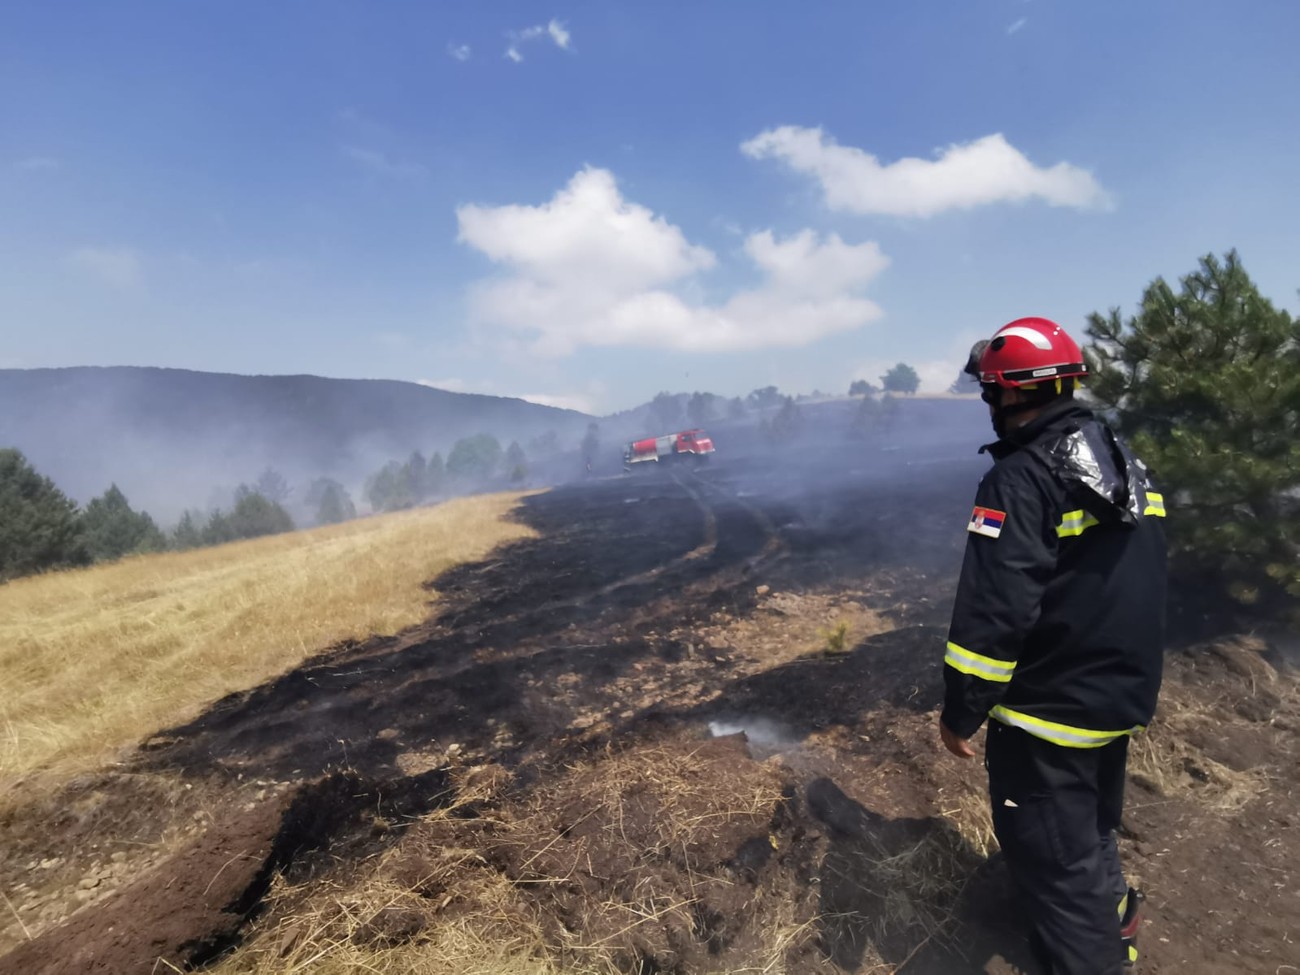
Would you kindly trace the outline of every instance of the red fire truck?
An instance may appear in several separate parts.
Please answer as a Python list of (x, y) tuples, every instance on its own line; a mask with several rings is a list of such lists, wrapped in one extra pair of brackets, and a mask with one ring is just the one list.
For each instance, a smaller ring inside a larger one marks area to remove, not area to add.
[(714, 443), (702, 429), (694, 429), (673, 434), (633, 441), (624, 447), (624, 468), (629, 470), (632, 464), (650, 461), (656, 462), (688, 459), (701, 460), (714, 453)]

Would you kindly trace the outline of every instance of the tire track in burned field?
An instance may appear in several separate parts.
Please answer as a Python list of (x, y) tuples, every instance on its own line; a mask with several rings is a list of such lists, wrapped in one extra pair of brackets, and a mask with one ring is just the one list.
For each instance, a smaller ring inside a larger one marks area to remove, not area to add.
[[(453, 570), (432, 584), (447, 607), (433, 622), (397, 637), (337, 649), (253, 690), (228, 696), (191, 723), (165, 731), (143, 744), (139, 762), (147, 767), (177, 769), (192, 776), (227, 775), (294, 781), (343, 768), (376, 778), (401, 778), (411, 752), (434, 752), (456, 743), (468, 753), (510, 762), (535, 757), (570, 737), (574, 706), (621, 708), (615, 684), (651, 661), (674, 662), (689, 651), (657, 635), (721, 610), (736, 614), (752, 610), (751, 566), (780, 549), (779, 537), (758, 506), (699, 476), (624, 478), (564, 488), (527, 500), (519, 516), (541, 535), (496, 552), (492, 561)], [(553, 693), (561, 680), (580, 682), (581, 701)]]

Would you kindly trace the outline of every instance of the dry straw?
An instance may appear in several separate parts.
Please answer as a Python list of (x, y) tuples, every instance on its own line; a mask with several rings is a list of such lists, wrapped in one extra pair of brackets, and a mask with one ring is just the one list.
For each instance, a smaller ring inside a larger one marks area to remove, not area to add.
[(394, 634), (427, 618), (432, 594), (425, 584), (457, 563), (482, 558), (497, 545), (531, 535), (530, 529), (506, 518), (521, 494), (463, 498), (440, 505), (200, 550), (130, 558), (114, 564), (23, 579), (0, 588), (0, 791), (39, 771), (53, 781), (103, 764), (119, 749), (162, 727), (194, 716), (205, 705), (229, 693), (254, 686), (338, 642)]

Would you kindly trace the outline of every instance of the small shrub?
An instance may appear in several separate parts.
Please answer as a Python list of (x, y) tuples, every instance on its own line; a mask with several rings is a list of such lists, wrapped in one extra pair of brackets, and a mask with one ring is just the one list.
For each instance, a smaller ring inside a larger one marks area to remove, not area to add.
[(828, 655), (837, 655), (845, 653), (849, 648), (848, 637), (850, 628), (847, 621), (841, 620), (822, 633), (824, 640), (824, 653)]

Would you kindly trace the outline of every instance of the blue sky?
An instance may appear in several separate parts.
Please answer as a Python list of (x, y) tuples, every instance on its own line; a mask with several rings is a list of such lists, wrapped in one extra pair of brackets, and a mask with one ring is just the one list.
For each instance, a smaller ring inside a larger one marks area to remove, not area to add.
[(7, 3), (0, 11), (0, 366), (159, 365), (218, 371), (402, 379), (612, 412), (667, 390), (739, 394), (772, 382), (787, 391), (840, 390), (901, 360), (915, 364), (931, 387), (948, 385), (972, 341), (1019, 315), (1048, 315), (1080, 334), (1088, 311), (1133, 307), (1151, 278), (1188, 273), (1202, 254), (1238, 248), (1247, 269), (1275, 302), (1297, 311), (1300, 143), (1295, 104), (1300, 91), (1300, 6), (1291, 2), (988, 0), (870, 3), (211, 2)]

